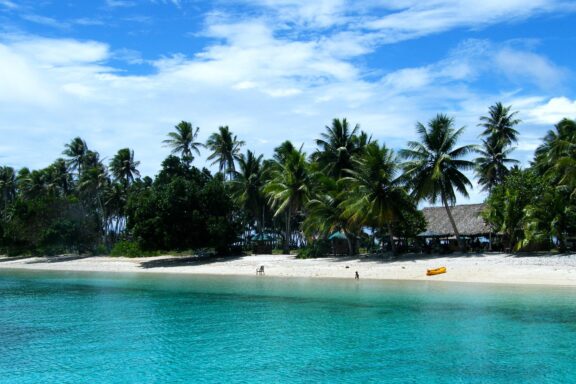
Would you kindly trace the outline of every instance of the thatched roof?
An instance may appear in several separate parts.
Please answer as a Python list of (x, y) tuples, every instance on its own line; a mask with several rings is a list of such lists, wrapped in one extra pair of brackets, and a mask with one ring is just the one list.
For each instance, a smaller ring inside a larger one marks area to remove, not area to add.
[[(484, 208), (484, 204), (470, 204), (468, 205), (456, 205), (450, 209), (457, 227), (461, 235), (478, 235), (487, 234), (491, 232), (489, 225), (485, 222), (480, 213)], [(451, 236), (455, 235), (453, 229), (446, 212), (445, 208), (443, 207), (429, 207), (422, 210), (427, 223), (427, 232), (434, 233), (445, 236)]]

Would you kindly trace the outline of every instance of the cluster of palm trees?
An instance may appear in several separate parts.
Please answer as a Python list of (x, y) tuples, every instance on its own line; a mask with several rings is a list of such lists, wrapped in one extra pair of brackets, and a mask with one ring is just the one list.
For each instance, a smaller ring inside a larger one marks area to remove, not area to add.
[[(334, 119), (316, 141), (317, 149), (309, 156), (287, 140), (276, 148), (272, 159), (266, 160), (249, 150), (243, 155), (239, 149), (245, 144), (231, 133), (228, 127), (220, 127), (218, 132), (211, 135), (206, 145), (195, 141), (198, 129), (194, 131), (189, 123), (181, 122), (165, 142), (184, 160), (190, 158), (190, 153), (201, 147), (208, 147), (212, 152), (208, 158), (225, 174), (238, 203), (243, 210), (246, 233), (262, 233), (283, 226), (283, 251), (289, 253), (290, 246), (303, 234), (306, 240), (321, 239), (336, 231), (344, 233), (349, 242), (349, 252), (354, 252), (353, 240), (359, 237), (365, 228), (371, 228), (373, 233), (380, 233), (394, 251), (394, 224), (416, 214), (416, 206), (422, 199), (434, 204), (440, 202), (445, 208), (460, 243), (460, 237), (450, 209), (456, 202), (456, 191), (466, 197), (472, 184), (464, 172), (468, 170), (476, 170), (481, 184), (488, 190), (502, 181), (508, 171), (507, 165), (515, 160), (507, 158), (517, 134), (513, 127), (519, 123), (509, 108), (499, 103), (489, 109), (490, 115), (481, 118), (481, 124), (485, 129), (482, 149), (473, 145), (457, 146), (464, 128), (454, 129), (454, 119), (440, 113), (426, 124), (417, 123), (418, 141), (409, 141), (408, 146), (397, 154), (391, 149), (375, 141), (357, 125), (353, 126), (345, 119)], [(475, 162), (466, 158), (476, 151), (482, 156)]]
[[(399, 224), (418, 216), (417, 205), (422, 201), (443, 204), (461, 246), (462, 242), (450, 209), (456, 202), (457, 193), (466, 197), (472, 184), (466, 171), (474, 171), (482, 188), (491, 193), (504, 185), (516, 160), (508, 158), (518, 137), (516, 127), (520, 122), (510, 108), (497, 103), (490, 107), (488, 115), (480, 117), (481, 145), (458, 145), (464, 128), (456, 128), (452, 117), (439, 114), (425, 124), (417, 123), (418, 140), (408, 142), (406, 147), (397, 152), (374, 140), (357, 125), (352, 126), (346, 119), (334, 119), (316, 141), (316, 150), (308, 155), (288, 141), (275, 148), (273, 158), (267, 159), (250, 151), (240, 152), (245, 145), (227, 126), (222, 126), (203, 143), (198, 140), (199, 128), (186, 121), (178, 123), (163, 142), (189, 169), (204, 148), (210, 152), (206, 159), (224, 176), (222, 181), (234, 197), (238, 208), (237, 215), (242, 218), (245, 237), (270, 232), (282, 235), (283, 252), (289, 252), (292, 245), (323, 239), (335, 232), (343, 233), (348, 241), (349, 253), (355, 252), (355, 242), (368, 227), (395, 251), (394, 237), (398, 235)], [(147, 176), (141, 180), (133, 150), (126, 148), (120, 149), (106, 165), (97, 152), (89, 149), (85, 141), (78, 137), (65, 145), (64, 156), (45, 169), (31, 171), (26, 168), (16, 171), (9, 167), (0, 167), (0, 208), (4, 222), (10, 219), (10, 204), (19, 197), (29, 199), (44, 195), (77, 198), (85, 211), (90, 212), (97, 218), (103, 243), (108, 244), (126, 234), (126, 207), (131, 191), (151, 184), (153, 180)], [(571, 200), (576, 194), (576, 131), (573, 120), (563, 120), (546, 137), (536, 153), (534, 169), (564, 191)], [(494, 219), (495, 231), (502, 230)]]

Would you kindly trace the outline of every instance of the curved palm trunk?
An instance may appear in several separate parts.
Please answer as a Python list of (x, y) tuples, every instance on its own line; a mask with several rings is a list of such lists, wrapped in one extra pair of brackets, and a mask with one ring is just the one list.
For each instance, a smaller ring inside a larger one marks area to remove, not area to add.
[(443, 199), (443, 201), (448, 217), (453, 229), (457, 239), (460, 251), (464, 253), (464, 245), (457, 227), (452, 215), (451, 212), (450, 208), (446, 199)]

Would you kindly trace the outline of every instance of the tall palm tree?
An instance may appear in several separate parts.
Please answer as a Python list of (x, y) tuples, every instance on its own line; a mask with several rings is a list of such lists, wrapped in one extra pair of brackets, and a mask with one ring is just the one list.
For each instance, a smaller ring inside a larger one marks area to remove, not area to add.
[(352, 240), (352, 235), (357, 234), (362, 229), (360, 224), (348, 220), (344, 213), (345, 208), (343, 202), (347, 195), (346, 186), (335, 179), (320, 172), (313, 173), (314, 188), (310, 198), (306, 204), (306, 216), (302, 224), (302, 228), (307, 237), (313, 239), (326, 238), (332, 233), (337, 231), (344, 233), (348, 244), (348, 249), (349, 255), (353, 255), (355, 250)]
[(134, 151), (128, 148), (124, 148), (119, 150), (117, 154), (114, 156), (110, 162), (109, 167), (112, 174), (116, 180), (121, 180), (126, 188), (128, 187), (130, 183), (134, 181), (134, 176), (141, 176), (137, 168), (140, 162), (134, 160)]
[(175, 131), (167, 134), (169, 138), (163, 141), (167, 146), (172, 148), (171, 154), (175, 154), (180, 153), (183, 162), (189, 167), (194, 158), (193, 153), (196, 153), (199, 157), (200, 153), (199, 147), (204, 147), (204, 144), (196, 141), (199, 131), (199, 127), (194, 128), (190, 122), (182, 121), (177, 125), (175, 127)]
[(498, 102), (489, 108), (489, 115), (480, 117), (480, 121), (479, 126), (485, 128), (481, 135), (487, 137), (493, 147), (494, 146), (498, 145), (504, 148), (517, 141), (518, 131), (513, 128), (521, 122), (521, 120), (515, 118), (518, 112), (510, 112), (511, 106), (506, 107), (500, 102)]
[(283, 248), (284, 254), (290, 254), (289, 244), (291, 232), (291, 220), (293, 215), (301, 209), (309, 197), (311, 181), (305, 155), (301, 150), (298, 151), (294, 150), (286, 156), (283, 163), (278, 163), (278, 165), (271, 170), (271, 180), (265, 185), (263, 189), (275, 211), (274, 217), (284, 213), (286, 216), (286, 227)]
[(403, 212), (409, 209), (415, 210), (414, 205), (405, 191), (398, 173), (399, 163), (393, 152), (384, 145), (381, 147), (375, 142), (367, 145), (363, 154), (353, 159), (354, 165), (353, 170), (348, 170), (349, 176), (342, 179), (344, 183), (348, 184), (351, 192), (343, 203), (345, 209), (343, 214), (352, 221), (362, 225), (381, 229), (386, 227), (393, 253), (395, 253), (394, 235), (392, 226), (393, 222), (402, 218)]
[(65, 145), (65, 150), (61, 153), (69, 158), (68, 161), (71, 169), (77, 171), (78, 178), (80, 178), (86, 160), (86, 156), (89, 150), (87, 145), (85, 141), (79, 137), (75, 137), (70, 143)]
[(5, 221), (6, 217), (9, 203), (13, 201), (16, 197), (16, 176), (15, 172), (13, 168), (8, 166), (2, 166), (0, 169), (0, 195), (2, 199), (2, 205), (1, 207), (3, 215), (2, 217)]
[(513, 142), (517, 142), (518, 131), (513, 128), (522, 121), (515, 118), (517, 112), (510, 112), (511, 106), (505, 107), (499, 102), (489, 108), (489, 115), (480, 117), (480, 121), (479, 126), (484, 128), (484, 131), (480, 134), (486, 138), (482, 140), (482, 148), (477, 151), (480, 156), (476, 161), (476, 173), (479, 179), (479, 184), (482, 185), (484, 190), (490, 191), (493, 187), (502, 183), (509, 170), (506, 164), (518, 163), (507, 156), (515, 149), (510, 147)]
[(248, 150), (245, 155), (241, 154), (238, 161), (239, 170), (236, 174), (234, 181), (234, 185), (235, 193), (240, 204), (249, 215), (252, 220), (257, 223), (257, 231), (261, 234), (263, 223), (263, 215), (265, 207), (265, 201), (262, 192), (263, 183), (262, 166), (262, 161), (263, 155), (256, 157), (252, 151)]
[(59, 158), (52, 164), (47, 169), (51, 183), (55, 185), (53, 186), (60, 191), (61, 195), (66, 196), (70, 194), (73, 190), (72, 176), (69, 172), (68, 166), (67, 162), (63, 159)]
[(517, 160), (509, 158), (508, 156), (515, 148), (510, 148), (506, 149), (497, 143), (490, 140), (482, 140), (482, 147), (476, 150), (479, 156), (476, 160), (476, 172), (479, 184), (483, 186), (483, 189), (489, 192), (493, 189), (493, 187), (502, 183), (509, 172), (509, 168), (505, 165), (519, 163)]
[(89, 209), (89, 211), (94, 212), (98, 220), (100, 229), (103, 237), (103, 242), (107, 244), (107, 229), (108, 217), (103, 202), (103, 196), (106, 190), (110, 186), (111, 182), (106, 169), (104, 165), (100, 163), (98, 165), (85, 169), (79, 182), (78, 187), (83, 203), (84, 207)]
[(237, 139), (237, 136), (230, 131), (228, 126), (219, 126), (219, 132), (213, 133), (209, 138), (206, 145), (213, 153), (208, 157), (208, 160), (214, 160), (211, 165), (219, 164), (219, 171), (228, 175), (231, 179), (235, 171), (235, 161), (239, 159), (240, 149), (246, 142)]
[(543, 143), (536, 149), (535, 156), (535, 167), (541, 175), (546, 176), (550, 181), (558, 186), (567, 187), (571, 192), (572, 196), (576, 195), (576, 120), (564, 119), (555, 125), (555, 130), (550, 130), (544, 138)]
[(408, 149), (401, 150), (400, 155), (407, 160), (404, 164), (404, 176), (412, 190), (411, 195), (418, 201), (425, 199), (434, 204), (439, 201), (444, 205), (449, 219), (458, 240), (459, 246), (463, 250), (463, 243), (450, 209), (456, 202), (455, 190), (464, 196), (468, 197), (467, 187), (472, 187), (471, 183), (461, 171), (473, 169), (475, 163), (463, 159), (466, 155), (475, 150), (475, 146), (471, 145), (456, 147), (458, 139), (463, 132), (464, 128), (455, 130), (453, 119), (443, 114), (439, 114), (429, 122), (427, 127), (418, 122), (416, 127), (420, 142), (412, 141), (408, 142)]
[(331, 126), (326, 126), (326, 132), (321, 133), (321, 138), (316, 140), (316, 145), (320, 148), (312, 155), (312, 159), (318, 162), (323, 169), (330, 175), (337, 178), (342, 176), (345, 169), (351, 168), (351, 158), (360, 151), (366, 143), (371, 141), (363, 131), (359, 137), (357, 134), (360, 128), (357, 123), (352, 129), (345, 118), (341, 120), (334, 118)]

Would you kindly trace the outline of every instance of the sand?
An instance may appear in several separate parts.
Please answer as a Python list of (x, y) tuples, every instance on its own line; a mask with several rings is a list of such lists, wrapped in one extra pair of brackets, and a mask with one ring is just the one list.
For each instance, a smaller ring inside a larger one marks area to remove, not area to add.
[[(205, 274), (220, 275), (241, 275), (256, 276), (256, 269), (260, 266), (265, 266), (265, 277), (338, 278), (353, 279), (357, 270), (361, 279), (414, 280), (509, 284), (535, 284), (569, 286), (576, 286), (576, 254), (562, 255), (550, 255), (542, 254), (521, 256), (491, 253), (492, 254), (472, 254), (441, 256), (415, 255), (405, 255), (394, 258), (368, 257), (336, 257), (300, 260), (288, 255), (257, 255), (210, 259), (199, 259), (192, 257), (163, 256), (142, 258), (68, 256), (19, 258), (0, 257), (0, 269), (17, 269), (102, 272)], [(447, 273), (434, 276), (426, 276), (426, 269), (447, 266)]]

